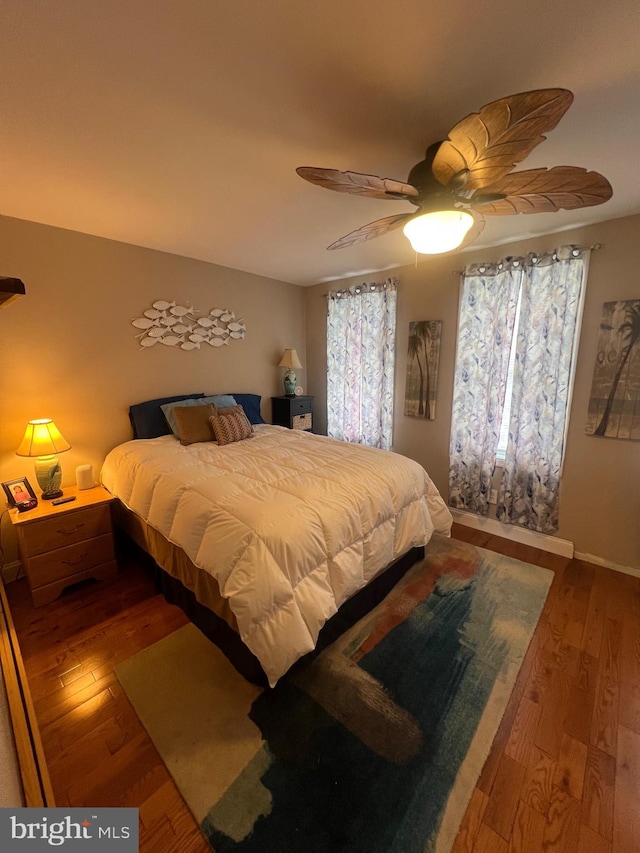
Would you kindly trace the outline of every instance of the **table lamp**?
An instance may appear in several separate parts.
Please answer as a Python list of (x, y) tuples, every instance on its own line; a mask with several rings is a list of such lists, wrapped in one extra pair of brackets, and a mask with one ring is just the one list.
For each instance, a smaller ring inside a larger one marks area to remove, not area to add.
[(63, 494), (60, 487), (61, 481), (61, 467), (57, 454), (70, 450), (70, 446), (51, 419), (35, 419), (29, 421), (23, 439), (16, 452), (17, 456), (36, 457), (35, 472), (38, 483), (42, 491), (42, 498), (46, 500), (57, 498)]
[(284, 367), (288, 368), (284, 375), (284, 385), (285, 395), (290, 396), (294, 395), (297, 382), (297, 378), (293, 368), (301, 369), (302, 365), (295, 349), (285, 349), (284, 353), (278, 365), (280, 367)]

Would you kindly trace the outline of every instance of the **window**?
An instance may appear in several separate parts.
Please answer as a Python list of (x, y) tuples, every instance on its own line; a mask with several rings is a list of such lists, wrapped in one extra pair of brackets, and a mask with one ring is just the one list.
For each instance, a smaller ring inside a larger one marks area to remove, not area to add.
[(519, 292), (513, 331), (509, 355), (505, 392), (504, 404), (501, 421), (498, 443), (496, 451), (496, 459), (501, 462), (505, 460), (509, 431), (509, 425), (511, 409), (511, 402), (513, 394), (513, 379), (515, 364), (517, 336), (518, 332), (519, 315), (521, 302)]
[(500, 520), (548, 533), (557, 530), (559, 487), (584, 288), (589, 251), (568, 245), (548, 254), (506, 259), (497, 264), (469, 266), (463, 276), (459, 323), (450, 448), (450, 505), (487, 516), (490, 487), (498, 458), (504, 459), (498, 494), (497, 516)]
[(328, 294), (327, 349), (327, 415), (329, 436), (351, 442), (389, 449), (392, 441), (396, 307), (396, 279), (390, 279), (383, 283), (364, 284)]

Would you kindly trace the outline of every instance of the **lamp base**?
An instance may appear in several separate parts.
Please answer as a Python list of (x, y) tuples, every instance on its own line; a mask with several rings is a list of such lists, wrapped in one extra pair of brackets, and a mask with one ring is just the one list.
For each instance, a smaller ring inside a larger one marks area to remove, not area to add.
[(284, 375), (284, 388), (286, 396), (295, 396), (295, 388), (297, 384), (297, 378), (295, 373), (292, 369), (288, 369)]
[(40, 497), (44, 500), (51, 500), (63, 496), (63, 492), (61, 489), (57, 491), (52, 493), (42, 493)]
[(61, 481), (61, 467), (57, 456), (52, 455), (44, 457), (37, 457), (35, 465), (35, 472), (38, 483), (42, 491), (41, 498), (44, 500), (50, 500), (61, 496), (63, 493), (60, 487)]

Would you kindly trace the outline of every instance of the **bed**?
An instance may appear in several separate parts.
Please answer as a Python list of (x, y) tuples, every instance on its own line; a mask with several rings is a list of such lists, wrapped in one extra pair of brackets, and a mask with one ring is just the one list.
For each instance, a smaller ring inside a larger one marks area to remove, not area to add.
[[(372, 605), (420, 554), (434, 531), (449, 535), (452, 515), (421, 465), (392, 452), (347, 444), (326, 437), (263, 423), (257, 395), (231, 395), (251, 422), (251, 436), (224, 444), (211, 440), (183, 443), (154, 412), (155, 424), (141, 429), (132, 407), (135, 439), (113, 448), (102, 468), (101, 482), (120, 502), (117, 521), (160, 567), (159, 581), (167, 598), (180, 606), (224, 651), (247, 678), (273, 686), (292, 665), (338, 631), (345, 612)], [(210, 398), (194, 395), (175, 402), (199, 408), (200, 414)], [(150, 401), (155, 409), (167, 404)]]

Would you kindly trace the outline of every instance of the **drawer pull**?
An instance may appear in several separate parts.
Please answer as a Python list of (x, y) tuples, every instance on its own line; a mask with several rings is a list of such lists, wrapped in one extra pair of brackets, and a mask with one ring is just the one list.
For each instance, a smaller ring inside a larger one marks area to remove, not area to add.
[(58, 529), (57, 532), (63, 535), (72, 535), (76, 533), (85, 526), (82, 522), (76, 525), (73, 529), (68, 530), (64, 530)]
[(76, 565), (81, 563), (87, 558), (88, 554), (85, 553), (77, 558), (73, 559), (66, 559), (61, 561), (66, 565)]

